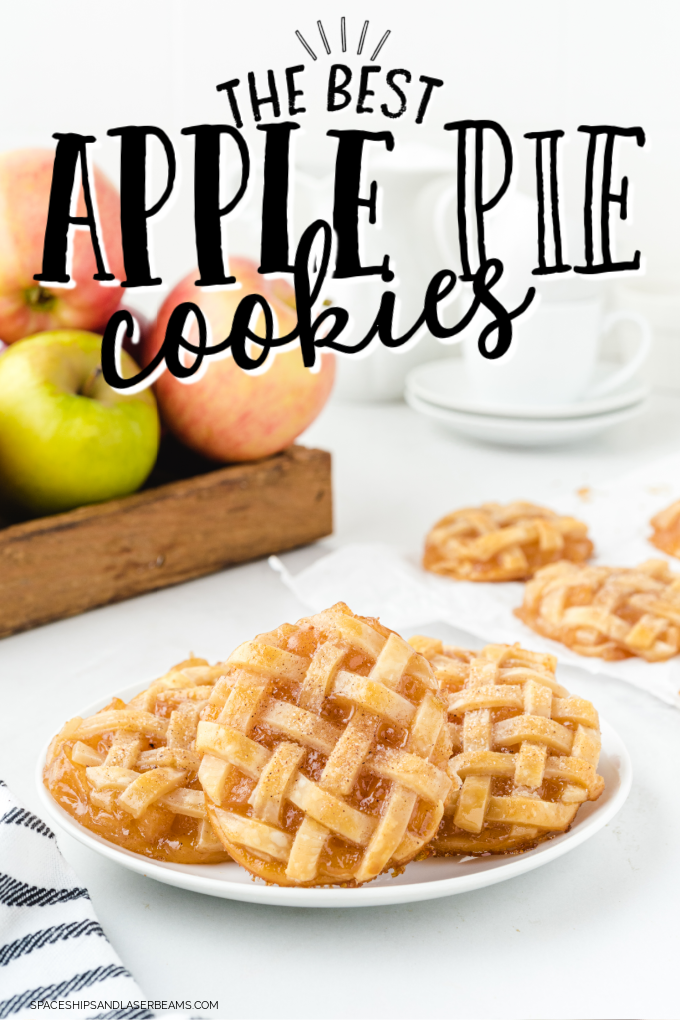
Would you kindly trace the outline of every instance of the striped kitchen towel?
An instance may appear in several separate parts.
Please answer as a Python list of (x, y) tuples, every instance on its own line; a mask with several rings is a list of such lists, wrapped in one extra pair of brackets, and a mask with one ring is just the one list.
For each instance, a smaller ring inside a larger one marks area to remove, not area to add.
[(0, 780), (0, 1018), (50, 1015), (55, 1008), (66, 1009), (72, 1018), (152, 1018), (155, 1014), (148, 1009), (138, 986), (113, 949), (96, 918), (87, 890), (80, 886), (74, 873), (59, 851), (54, 834), (47, 825), (18, 802), (4, 783)]

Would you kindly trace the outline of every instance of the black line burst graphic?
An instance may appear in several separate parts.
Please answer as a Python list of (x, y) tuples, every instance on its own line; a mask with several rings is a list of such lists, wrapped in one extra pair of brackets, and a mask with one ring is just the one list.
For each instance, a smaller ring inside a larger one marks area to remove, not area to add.
[[(342, 53), (347, 52), (347, 34), (346, 17), (340, 17), (340, 44)], [(317, 27), (323, 47), (327, 55), (331, 55), (331, 47), (321, 20), (317, 20)], [(314, 62), (318, 59), (316, 53), (299, 30), (295, 30), (295, 35)], [(369, 21), (365, 20), (362, 27), (357, 48), (357, 55), (362, 55), (369, 27)], [(391, 33), (391, 30), (386, 30), (371, 55), (370, 60), (375, 61)]]

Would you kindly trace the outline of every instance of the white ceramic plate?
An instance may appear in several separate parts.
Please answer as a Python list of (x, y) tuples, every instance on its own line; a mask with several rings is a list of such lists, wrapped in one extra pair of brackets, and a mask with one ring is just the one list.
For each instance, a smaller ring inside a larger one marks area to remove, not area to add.
[[(450, 357), (418, 366), (409, 373), (406, 384), (411, 394), (429, 403), (455, 411), (486, 415), (516, 418), (567, 419), (588, 417), (622, 409), (640, 403), (648, 394), (651, 386), (634, 379), (628, 381), (615, 391), (598, 398), (582, 398), (567, 404), (535, 406), (490, 403), (475, 399), (471, 394), (463, 358)], [(593, 386), (603, 380), (620, 366), (613, 364), (603, 363), (597, 366)]]
[[(562, 856), (592, 836), (611, 820), (625, 802), (631, 787), (632, 771), (629, 755), (621, 739), (611, 727), (601, 721), (602, 751), (598, 772), (605, 778), (605, 791), (598, 801), (581, 806), (571, 830), (519, 856), (477, 858), (463, 857), (432, 859), (410, 864), (398, 878), (385, 876), (357, 889), (327, 888), (301, 889), (270, 886), (253, 878), (235, 862), (213, 865), (179, 865), (157, 862), (118, 847), (81, 826), (54, 800), (43, 784), (42, 777), (47, 747), (43, 751), (37, 764), (36, 779), (39, 796), (47, 812), (64, 831), (92, 850), (128, 869), (166, 884), (217, 897), (263, 904), (296, 907), (358, 907), (396, 904), (443, 897), (491, 885), (522, 874)], [(79, 713), (84, 719), (102, 709), (112, 699), (106, 698)], [(128, 702), (140, 689), (138, 684), (119, 692), (118, 696)], [(55, 721), (56, 733), (64, 721)]]
[(516, 418), (455, 411), (438, 406), (417, 396), (408, 386), (405, 392), (406, 401), (412, 409), (440, 423), (455, 432), (476, 439), (504, 446), (552, 446), (587, 439), (640, 414), (644, 409), (646, 401), (642, 400), (633, 406), (619, 410), (587, 417), (551, 420), (547, 419)]

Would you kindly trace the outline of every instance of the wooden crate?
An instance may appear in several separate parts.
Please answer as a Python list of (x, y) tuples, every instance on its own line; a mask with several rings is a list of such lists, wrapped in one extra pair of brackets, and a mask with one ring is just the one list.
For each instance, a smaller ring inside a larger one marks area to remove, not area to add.
[[(240, 562), (303, 545), (332, 532), (331, 457), (326, 451), (295, 446), (262, 461), (219, 468), (200, 466), (204, 473), (159, 485), (128, 497), (6, 527), (0, 530), (0, 637), (209, 573)], [(186, 473), (186, 463), (176, 474)], [(165, 477), (172, 477), (166, 466)]]

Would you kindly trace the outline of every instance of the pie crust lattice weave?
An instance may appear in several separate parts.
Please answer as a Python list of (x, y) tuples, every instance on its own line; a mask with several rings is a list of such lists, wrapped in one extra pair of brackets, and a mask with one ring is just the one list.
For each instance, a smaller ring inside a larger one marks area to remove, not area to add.
[(372, 619), (357, 617), (341, 602), (329, 610), (259, 637), (240, 646), (228, 659), (226, 675), (216, 685), (198, 729), (196, 749), (204, 755), (199, 773), (212, 825), (233, 857), (253, 874), (280, 885), (361, 884), (389, 868), (402, 868), (436, 832), (452, 782), (445, 770), (451, 751), (445, 710), (429, 663), (399, 636)]
[(673, 574), (664, 560), (649, 560), (636, 567), (579, 566), (568, 562), (562, 562), (542, 568), (526, 586), (523, 604), (514, 613), (526, 624), (537, 632), (564, 644), (581, 655), (613, 660), (639, 656), (650, 662), (663, 661), (675, 656), (680, 651), (680, 576)]
[(680, 499), (655, 515), (650, 522), (653, 528), (653, 534), (649, 541), (665, 553), (680, 558)]
[(66, 724), (49, 747), (43, 780), (54, 798), (76, 821), (99, 835), (127, 849), (155, 859), (176, 863), (213, 863), (230, 859), (207, 819), (204, 795), (197, 778), (200, 758), (195, 749), (196, 730), (217, 678), (224, 673), (224, 664), (210, 666), (204, 659), (191, 659), (179, 664), (128, 703), (118, 699), (90, 718), (75, 717)]
[(549, 509), (526, 502), (517, 501), (504, 506), (496, 503), (487, 503), (475, 508), (462, 509), (445, 516), (432, 528), (426, 539), (423, 566), (430, 571), (460, 580), (477, 581), (499, 581), (522, 580), (531, 577), (538, 568), (561, 559), (583, 562), (592, 554), (593, 546), (587, 535), (587, 525), (574, 518), (560, 515)]
[(444, 817), (430, 847), (435, 854), (519, 853), (568, 828), (582, 802), (599, 798), (605, 783), (596, 771), (601, 745), (598, 714), (590, 702), (571, 696), (555, 679), (555, 657), (525, 650), (518, 645), (489, 645), (479, 651), (463, 650), (420, 635), (409, 642), (429, 659), (446, 703), (454, 752), (447, 769), (453, 785), (445, 804)]

